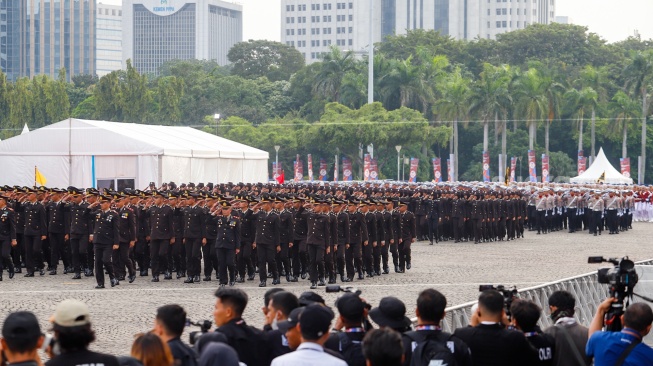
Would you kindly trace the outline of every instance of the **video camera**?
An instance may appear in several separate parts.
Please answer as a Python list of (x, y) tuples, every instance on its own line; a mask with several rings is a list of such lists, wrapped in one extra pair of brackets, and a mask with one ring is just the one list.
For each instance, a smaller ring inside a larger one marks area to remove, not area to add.
[(609, 293), (610, 297), (614, 297), (617, 301), (613, 303), (610, 310), (606, 315), (606, 330), (613, 331), (619, 331), (622, 329), (621, 318), (627, 306), (623, 301), (627, 299), (632, 299), (634, 289), (639, 279), (635, 269), (635, 263), (626, 256), (622, 258), (610, 258), (606, 259), (601, 256), (588, 257), (588, 263), (599, 263), (608, 262), (613, 264), (612, 268), (609, 267), (598, 269), (598, 283), (609, 285)]
[(200, 322), (194, 322), (190, 319), (186, 319), (186, 326), (193, 326), (200, 327), (199, 331), (190, 332), (189, 337), (189, 341), (191, 345), (194, 345), (201, 336), (209, 331), (212, 325), (212, 322), (208, 320), (198, 321)]
[(327, 286), (326, 287), (326, 292), (328, 293), (332, 293), (343, 292), (352, 293), (358, 296), (363, 292), (351, 286), (343, 287), (339, 285), (329, 285)]
[(498, 291), (503, 294), (504, 300), (504, 306), (506, 314), (509, 319), (511, 315), (510, 308), (512, 303), (515, 298), (517, 298), (518, 291), (516, 287), (514, 286), (508, 288), (503, 285), (497, 285), (496, 287), (493, 285), (479, 285), (479, 292), (490, 290), (494, 290)]

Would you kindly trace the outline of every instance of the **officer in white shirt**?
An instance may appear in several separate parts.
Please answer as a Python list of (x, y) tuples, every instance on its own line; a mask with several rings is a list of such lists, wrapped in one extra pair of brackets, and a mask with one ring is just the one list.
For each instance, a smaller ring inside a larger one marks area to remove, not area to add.
[(275, 358), (272, 362), (271, 366), (303, 366), (307, 365), (316, 366), (347, 366), (346, 362), (326, 353), (323, 346), (329, 337), (329, 331), (334, 314), (330, 309), (322, 305), (314, 304), (304, 308), (299, 318), (299, 326), (302, 341), (296, 351)]

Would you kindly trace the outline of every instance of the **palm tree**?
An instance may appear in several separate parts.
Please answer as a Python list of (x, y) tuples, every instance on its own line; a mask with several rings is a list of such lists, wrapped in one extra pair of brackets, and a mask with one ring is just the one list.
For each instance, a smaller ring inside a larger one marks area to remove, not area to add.
[(579, 91), (578, 89), (572, 88), (566, 92), (564, 97), (567, 103), (568, 110), (577, 117), (577, 125), (579, 132), (578, 151), (583, 150), (583, 126), (584, 118), (587, 112), (592, 110), (597, 106), (598, 98), (597, 93), (590, 87), (586, 87)]
[(468, 108), (467, 106), (470, 95), (470, 80), (462, 75), (460, 67), (456, 67), (454, 71), (441, 83), (439, 89), (443, 97), (437, 101), (435, 105), (436, 111), (433, 112), (441, 115), (445, 118), (452, 120), (453, 130), (453, 134), (452, 145), (450, 145), (450, 152), (454, 154), (454, 180), (458, 180), (459, 173), (458, 168), (458, 122), (460, 118), (464, 118), (467, 114)]
[(332, 102), (338, 102), (340, 94), (343, 78), (347, 72), (355, 70), (355, 61), (353, 52), (349, 51), (343, 53), (339, 48), (332, 46), (331, 51), (323, 57), (320, 71), (317, 76), (313, 90), (314, 93), (322, 96)]
[(646, 127), (649, 105), (647, 93), (653, 77), (653, 50), (639, 51), (631, 54), (631, 58), (630, 63), (625, 67), (624, 74), (626, 81), (626, 86), (632, 88), (635, 95), (639, 95), (642, 99), (641, 112), (642, 123), (641, 144), (641, 158), (640, 175), (641, 179), (638, 183), (643, 184), (645, 177), (646, 155)]
[(483, 150), (488, 152), (489, 144), (489, 120), (492, 116), (498, 121), (498, 115), (504, 112), (506, 107), (510, 102), (511, 98), (509, 94), (508, 87), (509, 80), (506, 74), (502, 72), (502, 67), (496, 67), (486, 63), (480, 75), (480, 79), (475, 82), (472, 88), (470, 99), (469, 113), (478, 115), (482, 118), (484, 130), (483, 143)]
[[(606, 97), (606, 91), (604, 85), (607, 78), (607, 72), (606, 68), (600, 68), (598, 69), (588, 64), (581, 72), (580, 82), (582, 87), (590, 87), (597, 92), (598, 100), (605, 101)], [(591, 155), (593, 160), (595, 156), (595, 127), (596, 111), (593, 106), (591, 113)]]
[(560, 109), (562, 101), (562, 96), (566, 89), (563, 84), (557, 81), (559, 76), (554, 69), (541, 67), (539, 70), (541, 78), (542, 88), (546, 98), (547, 104), (547, 116), (545, 124), (545, 150), (546, 154), (549, 154), (550, 148), (550, 128), (551, 124), (556, 117), (560, 115)]
[(638, 103), (622, 91), (618, 91), (614, 96), (609, 104), (610, 108), (613, 112), (613, 119), (610, 127), (617, 133), (622, 134), (622, 158), (627, 158), (627, 135), (629, 122), (639, 117), (640, 112)]
[(527, 121), (529, 132), (529, 149), (534, 151), (534, 145), (536, 134), (537, 122), (547, 115), (548, 109), (548, 101), (545, 92), (545, 85), (542, 80), (537, 69), (531, 68), (523, 74), (515, 81), (515, 96), (517, 100), (516, 110), (516, 114)]

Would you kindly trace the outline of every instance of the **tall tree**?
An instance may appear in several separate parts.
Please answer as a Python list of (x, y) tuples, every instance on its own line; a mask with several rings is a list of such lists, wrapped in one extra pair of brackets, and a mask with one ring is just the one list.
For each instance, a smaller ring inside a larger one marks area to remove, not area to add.
[(499, 115), (505, 113), (506, 107), (510, 103), (511, 99), (508, 88), (510, 78), (504, 71), (504, 66), (498, 67), (488, 64), (484, 64), (480, 77), (473, 85), (470, 100), (469, 113), (480, 117), (483, 122), (483, 150), (488, 152), (489, 146), (489, 121), (491, 117), (497, 120)]
[(58, 122), (67, 118), (70, 116), (70, 102), (67, 91), (66, 72), (65, 68), (61, 68), (59, 72), (59, 78), (55, 81), (50, 80), (45, 89), (46, 95), (46, 111), (48, 118), (51, 123)]
[(313, 92), (329, 101), (336, 102), (340, 100), (339, 96), (344, 76), (346, 73), (355, 69), (355, 62), (353, 52), (349, 51), (343, 53), (339, 48), (333, 46), (330, 52), (325, 55), (322, 61), (320, 70), (317, 75), (313, 89)]
[(565, 93), (565, 99), (569, 110), (576, 118), (579, 133), (578, 150), (583, 150), (583, 128), (585, 115), (596, 107), (598, 99), (597, 93), (590, 87), (586, 87), (579, 91), (579, 90), (572, 88)]
[[(582, 69), (580, 73), (580, 84), (584, 87), (591, 87), (597, 94), (598, 102), (604, 102), (607, 97), (605, 85), (607, 78), (607, 72), (606, 68), (596, 68), (590, 65), (588, 65)], [(591, 152), (592, 160), (596, 157), (595, 144), (596, 136), (595, 138), (596, 120), (596, 107), (592, 107), (591, 114)]]
[(151, 97), (151, 93), (147, 86), (147, 79), (146, 75), (141, 75), (132, 65), (131, 60), (127, 60), (126, 80), (121, 85), (122, 96), (123, 116), (125, 122), (138, 122), (142, 123), (146, 121), (147, 117), (147, 112), (150, 105)]
[(292, 75), (303, 67), (305, 63), (304, 57), (296, 48), (277, 42), (265, 40), (250, 40), (247, 42), (239, 42), (230, 49), (227, 57), (233, 66), (232, 74), (240, 76), (244, 78), (253, 79), (264, 76), (271, 81), (289, 80)]
[(118, 121), (122, 119), (122, 102), (123, 96), (118, 76), (120, 72), (118, 71), (114, 71), (99, 79), (98, 85), (95, 87), (93, 95), (94, 99), (95, 111), (94, 118), (103, 120), (114, 121)]
[(458, 180), (459, 172), (458, 168), (459, 164), (459, 136), (458, 129), (459, 120), (466, 117), (468, 112), (468, 103), (470, 96), (470, 79), (464, 77), (460, 67), (456, 67), (454, 70), (439, 87), (442, 97), (435, 103), (434, 112), (451, 121), (453, 128), (452, 133), (454, 134), (452, 139), (453, 143), (450, 149), (454, 156), (454, 180)]
[(613, 114), (612, 125), (611, 127), (615, 133), (621, 134), (622, 138), (622, 158), (628, 157), (627, 152), (627, 143), (628, 127), (631, 122), (639, 118), (641, 110), (639, 108), (639, 104), (625, 93), (620, 90), (615, 94), (610, 103), (610, 108)]
[(515, 98), (517, 99), (516, 110), (517, 116), (526, 120), (529, 132), (529, 149), (533, 151), (535, 142), (537, 123), (543, 119), (547, 114), (548, 110), (548, 102), (546, 96), (543, 82), (537, 69), (531, 68), (523, 74), (522, 73), (515, 83)]
[(632, 53), (631, 58), (624, 71), (624, 75), (626, 82), (626, 86), (634, 91), (634, 94), (641, 98), (641, 114), (642, 122), (641, 145), (641, 163), (639, 172), (641, 179), (640, 184), (644, 182), (645, 177), (646, 157), (646, 139), (647, 121), (649, 108), (648, 91), (653, 79), (653, 50)]
[(29, 86), (30, 82), (28, 78), (20, 78), (15, 83), (11, 91), (9, 100), (11, 106), (9, 118), (10, 122), (10, 127), (14, 132), (14, 134), (19, 134), (24, 124), (32, 121), (33, 96)]
[(158, 104), (158, 108), (159, 120), (175, 124), (181, 122), (181, 99), (184, 93), (184, 84), (182, 80), (174, 76), (168, 76), (166, 77), (160, 77), (157, 82), (157, 89), (156, 96)]

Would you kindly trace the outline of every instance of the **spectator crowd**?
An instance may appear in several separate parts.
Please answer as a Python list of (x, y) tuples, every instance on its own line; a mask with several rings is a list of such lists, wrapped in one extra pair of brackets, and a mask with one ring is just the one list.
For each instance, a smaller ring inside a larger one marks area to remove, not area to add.
[(482, 291), (478, 299), (478, 304), (472, 311), (469, 325), (448, 333), (441, 329), (447, 303), (446, 297), (434, 289), (425, 289), (418, 295), (415, 306), (416, 324), (406, 317), (406, 305), (398, 298), (385, 296), (375, 308), (367, 303), (359, 292), (346, 292), (330, 307), (318, 293), (309, 291), (297, 296), (278, 287), (266, 291), (262, 310), (266, 325), (261, 329), (248, 325), (242, 316), (248, 304), (248, 295), (239, 288), (221, 287), (215, 293), (214, 322), (217, 327), (194, 338), (192, 347), (180, 339), (188, 322), (185, 309), (175, 304), (158, 307), (150, 331), (135, 336), (129, 356), (116, 356), (90, 351), (89, 346), (96, 338), (89, 307), (82, 301), (71, 299), (60, 302), (50, 320), (50, 327), (45, 333), (34, 313), (20, 311), (9, 314), (3, 321), (0, 366), (41, 366), (45, 357), (45, 366), (197, 366), (306, 366), (415, 366), (419, 365), (528, 366), (533, 365), (586, 366), (632, 366), (653, 365), (653, 349), (641, 342), (651, 329), (653, 314), (650, 306), (644, 303), (633, 303), (628, 306), (621, 319), (624, 328), (619, 332), (602, 331), (606, 316), (616, 300), (611, 297), (600, 304), (589, 328), (579, 324), (574, 315), (575, 299), (571, 293), (557, 290), (548, 299), (548, 309), (554, 325), (542, 331), (537, 324), (543, 310), (536, 304), (526, 299), (514, 299), (507, 310), (503, 294), (495, 290)]

